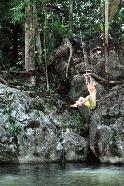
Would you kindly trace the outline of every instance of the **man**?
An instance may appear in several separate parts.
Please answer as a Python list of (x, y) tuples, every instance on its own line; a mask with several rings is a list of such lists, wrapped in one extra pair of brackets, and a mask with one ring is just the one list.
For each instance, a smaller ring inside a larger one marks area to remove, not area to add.
[(75, 104), (69, 106), (72, 107), (77, 107), (86, 106), (87, 108), (92, 110), (93, 109), (96, 107), (96, 90), (95, 86), (96, 84), (92, 81), (91, 76), (89, 73), (85, 73), (87, 74), (84, 74), (87, 86), (87, 87), (89, 94), (86, 98), (82, 97), (79, 98), (75, 103)]

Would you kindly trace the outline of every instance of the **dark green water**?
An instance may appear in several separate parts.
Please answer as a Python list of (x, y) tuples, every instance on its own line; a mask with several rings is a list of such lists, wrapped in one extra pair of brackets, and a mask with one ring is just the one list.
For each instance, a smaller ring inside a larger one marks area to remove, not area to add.
[(44, 165), (13, 165), (0, 165), (0, 186), (124, 186), (124, 166), (88, 166), (81, 164), (68, 164), (63, 168), (61, 165), (57, 164), (48, 164)]

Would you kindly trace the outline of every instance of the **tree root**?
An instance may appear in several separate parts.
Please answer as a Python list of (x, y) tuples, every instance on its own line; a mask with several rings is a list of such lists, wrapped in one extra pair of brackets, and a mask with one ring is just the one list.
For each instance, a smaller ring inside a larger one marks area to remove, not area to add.
[(0, 76), (0, 82), (6, 85), (10, 85), (9, 84), (5, 79)]

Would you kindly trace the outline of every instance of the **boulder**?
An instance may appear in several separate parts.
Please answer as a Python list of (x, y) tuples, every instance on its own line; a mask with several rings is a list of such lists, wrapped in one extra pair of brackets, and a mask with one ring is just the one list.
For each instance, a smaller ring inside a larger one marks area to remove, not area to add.
[(94, 111), (91, 116), (90, 130), (89, 135), (90, 133), (89, 139), (90, 137), (90, 147), (93, 152), (98, 159), (103, 163), (124, 163), (124, 112), (124, 86), (119, 86), (119, 85), (112, 88), (107, 95), (103, 97), (99, 100), (97, 108)]
[(57, 149), (57, 145), (62, 142), (64, 150), (64, 154), (65, 161), (86, 161), (86, 154), (88, 147), (88, 140), (82, 137), (74, 130), (70, 130), (66, 131), (67, 127), (69, 129), (75, 126), (73, 119), (74, 114), (71, 110), (69, 111), (66, 103), (58, 99), (57, 95), (53, 95), (46, 93), (46, 96), (38, 96), (35, 94), (32, 98), (30, 91), (25, 91), (14, 88), (1, 84), (0, 85), (0, 162), (13, 162), (22, 163), (41, 162), (45, 162), (62, 161), (62, 154), (63, 152)]

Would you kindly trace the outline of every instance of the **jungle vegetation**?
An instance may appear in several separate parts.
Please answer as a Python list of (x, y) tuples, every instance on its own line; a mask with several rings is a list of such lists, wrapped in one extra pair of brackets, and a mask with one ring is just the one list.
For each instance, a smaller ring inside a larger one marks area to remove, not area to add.
[[(13, 71), (20, 72), (32, 72), (36, 71), (45, 76), (46, 80), (47, 87), (45, 88), (49, 89), (49, 80), (48, 73), (52, 55), (62, 43), (64, 38), (68, 38), (72, 45), (76, 42), (81, 47), (82, 43), (88, 43), (92, 51), (96, 48), (101, 46), (105, 48), (111, 46), (117, 50), (121, 47), (120, 44), (124, 42), (124, 0), (54, 0), (56, 1), (50, 0), (1, 0), (0, 3), (0, 70), (9, 72)], [(105, 54), (105, 58), (107, 61), (107, 52), (108, 51), (104, 50)]]

